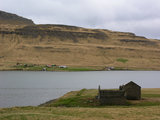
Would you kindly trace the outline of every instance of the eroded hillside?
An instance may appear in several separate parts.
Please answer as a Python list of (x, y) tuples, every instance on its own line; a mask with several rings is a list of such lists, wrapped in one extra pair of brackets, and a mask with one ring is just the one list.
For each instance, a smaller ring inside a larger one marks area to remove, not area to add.
[(25, 18), (22, 17), (15, 14), (5, 12), (0, 10), (0, 24), (4, 24), (19, 25), (33, 25), (34, 24), (32, 20)]
[[(0, 63), (1, 69), (7, 68), (5, 66), (10, 66), (16, 64), (17, 62), (22, 63), (45, 64), (53, 64), (73, 66), (110, 66), (126, 68), (131, 69), (149, 69), (160, 70), (160, 40), (153, 40), (138, 36), (132, 33), (117, 32), (108, 30), (98, 29), (87, 29), (79, 27), (62, 25), (32, 25), (28, 26), (16, 25), (0, 25), (0, 49), (1, 47), (0, 56)], [(125, 62), (122, 60), (126, 60)]]

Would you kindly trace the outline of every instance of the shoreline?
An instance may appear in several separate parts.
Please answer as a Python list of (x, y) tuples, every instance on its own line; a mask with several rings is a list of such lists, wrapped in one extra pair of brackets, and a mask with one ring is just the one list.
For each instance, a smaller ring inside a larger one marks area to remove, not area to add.
[(73, 107), (82, 107), (96, 108), (111, 107), (118, 107), (116, 106), (123, 107), (136, 107), (153, 106), (160, 106), (160, 95), (158, 91), (160, 91), (160, 88), (142, 88), (142, 96), (141, 100), (127, 100), (127, 103), (123, 105), (99, 105), (98, 101), (96, 99), (96, 95), (98, 94), (98, 90), (96, 89), (83, 89), (74, 91), (70, 91), (59, 97), (54, 99), (52, 99), (43, 103), (38, 104), (40, 105), (32, 106), (28, 105), (26, 106), (22, 106), (4, 107), (0, 108), (1, 109), (21, 108), (26, 107), (64, 107), (68, 108)]
[(65, 71), (69, 72), (72, 71), (70, 72), (79, 71), (160, 71), (160, 68), (156, 67), (152, 66), (154, 67), (143, 67), (141, 66), (142, 67), (134, 66), (135, 67), (131, 66), (130, 67), (128, 66), (118, 66), (110, 65), (112, 66), (106, 65), (93, 65), (95, 66), (91, 65), (90, 66), (82, 65), (84, 66), (80, 65), (65, 65), (49, 64), (41, 64), (25, 63), (13, 63), (15, 64), (6, 65), (4, 64), (0, 66), (0, 71), (52, 71), (61, 72)]
[(141, 71), (152, 71), (150, 72), (155, 71), (160, 71), (159, 69), (155, 70), (147, 70), (149, 69), (145, 70), (146, 69), (137, 70), (133, 69), (135, 70), (85, 70), (87, 71), (84, 70), (80, 71), (82, 70), (79, 71), (75, 70), (77, 71), (72, 70), (74, 71), (68, 70), (50, 70), (46, 71), (38, 70), (22, 70), (8, 69), (0, 69), (0, 72), (6, 71), (10, 71), (13, 72), (11, 71), (24, 72), (93, 72), (100, 71), (104, 72), (104, 71), (108, 72), (121, 71), (138, 71), (136, 72)]
[(67, 68), (60, 68), (56, 69), (58, 68), (54, 69), (55, 68), (51, 69), (53, 68), (50, 69), (50, 68), (46, 70), (45, 71), (41, 69), (23, 68), (24, 69), (11, 68), (1, 69), (0, 67), (0, 71), (32, 71), (30, 72), (34, 71), (32, 72), (37, 71), (52, 72), (82, 72), (97, 71), (160, 71), (160, 69), (156, 69), (150, 68), (151, 69), (147, 68), (149, 69), (139, 68), (135, 69), (137, 68), (127, 68), (129, 69), (123, 68), (118, 68), (118, 69), (116, 68), (111, 70), (101, 69), (102, 68), (98, 69), (93, 67), (87, 68), (89, 67), (69, 67)]

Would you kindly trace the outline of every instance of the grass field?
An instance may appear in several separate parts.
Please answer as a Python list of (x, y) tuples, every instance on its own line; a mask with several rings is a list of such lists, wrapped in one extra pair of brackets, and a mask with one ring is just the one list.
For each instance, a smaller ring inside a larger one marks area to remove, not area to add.
[[(158, 88), (156, 89), (142, 89), (142, 97), (143, 99), (139, 101), (131, 101), (132, 105), (126, 106), (101, 106), (103, 107), (97, 106), (92, 107), (90, 103), (90, 106), (82, 107), (75, 106), (73, 107), (54, 107), (52, 106), (48, 107), (44, 107), (45, 105), (37, 107), (31, 107), (33, 106), (25, 107), (1, 108), (0, 111), (0, 120), (143, 120), (159, 120), (160, 118), (160, 89)], [(95, 96), (97, 94), (96, 90), (91, 90), (81, 89), (83, 90), (72, 92), (70, 92), (59, 99), (67, 99), (73, 97), (87, 97), (87, 96), (91, 98)], [(78, 102), (76, 103), (74, 100), (75, 104), (81, 104)], [(152, 103), (157, 103), (155, 104), (150, 104)]]
[(149, 107), (116, 107), (96, 108), (85, 108), (77, 107), (71, 108), (61, 107), (55, 108), (57, 107), (28, 107), (14, 108), (4, 109), (0, 109), (0, 119), (3, 120), (122, 120), (147, 120), (159, 120), (160, 118), (160, 107), (158, 106), (151, 106)]

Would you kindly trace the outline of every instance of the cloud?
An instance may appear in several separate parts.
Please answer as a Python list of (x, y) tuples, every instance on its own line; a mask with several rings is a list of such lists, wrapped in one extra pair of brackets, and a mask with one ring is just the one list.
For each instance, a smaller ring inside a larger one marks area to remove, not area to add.
[(33, 19), (35, 23), (40, 24), (64, 24), (73, 25), (92, 28), (98, 28), (115, 30), (120, 31), (133, 32), (137, 34), (138, 35), (145, 36), (151, 38), (160, 38), (160, 36), (158, 32), (160, 29), (160, 14), (158, 13), (160, 10), (160, 0), (24, 0), (0, 0), (0, 7), (2, 10), (10, 12), (15, 13), (22, 16)]

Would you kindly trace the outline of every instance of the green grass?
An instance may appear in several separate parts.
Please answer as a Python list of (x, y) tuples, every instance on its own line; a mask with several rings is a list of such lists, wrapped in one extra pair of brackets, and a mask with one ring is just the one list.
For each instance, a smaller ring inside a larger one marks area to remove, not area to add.
[(48, 71), (96, 71), (96, 69), (90, 68), (78, 68), (74, 67), (60, 68), (56, 67), (54, 68), (47, 68)]
[(133, 107), (139, 107), (152, 106), (160, 106), (160, 102), (154, 101), (146, 101), (144, 102), (137, 103), (135, 104), (131, 104), (131, 107), (135, 106)]
[(97, 91), (93, 90), (95, 93), (93, 94), (92, 90), (83, 89), (79, 91), (76, 91), (68, 93), (69, 95), (66, 96), (68, 97), (62, 97), (57, 100), (53, 101), (55, 102), (50, 102), (48, 105), (48, 103), (41, 106), (46, 106), (50, 107), (54, 106), (55, 107), (61, 106), (62, 108), (62, 106), (67, 107), (90, 107), (99, 106), (99, 103), (97, 99), (95, 99), (95, 98)]
[(35, 65), (29, 64), (28, 63), (26, 67), (23, 63), (22, 65), (15, 65), (14, 68), (18, 70), (23, 70), (28, 71), (26, 70), (31, 71), (42, 71), (42, 69), (46, 66)]
[(158, 106), (140, 107), (117, 107), (96, 108), (92, 108), (72, 107), (68, 108), (64, 107), (18, 107), (10, 108), (0, 109), (0, 120), (120, 120), (118, 119), (127, 120), (143, 120), (141, 119), (150, 120), (159, 120), (160, 116), (160, 110)]
[(128, 62), (128, 59), (120, 58), (118, 58), (117, 61), (120, 62), (124, 63)]
[(142, 97), (151, 98), (160, 98), (160, 94), (142, 94)]
[(46, 71), (95, 71), (99, 69), (93, 68), (89, 68), (85, 67), (87, 68), (81, 67), (74, 67), (60, 68), (58, 66), (48, 67), (45, 65), (34, 65), (30, 64), (24, 65), (26, 64), (22, 64), (20, 65), (16, 65), (12, 67), (16, 70), (31, 71), (42, 71), (44, 67), (45, 69), (46, 67)]

